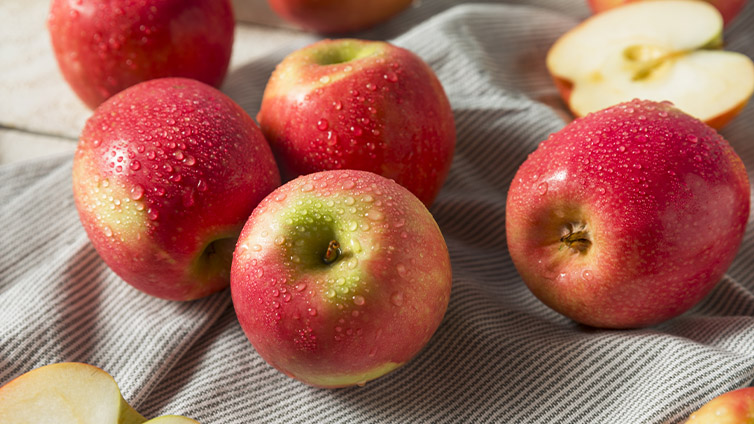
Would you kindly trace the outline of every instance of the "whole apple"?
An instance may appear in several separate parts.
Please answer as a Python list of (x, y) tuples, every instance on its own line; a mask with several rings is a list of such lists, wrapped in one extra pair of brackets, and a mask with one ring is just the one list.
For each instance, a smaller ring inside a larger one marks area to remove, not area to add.
[(517, 269), (532, 292), (548, 306), (578, 322), (598, 327), (625, 328), (651, 325), (681, 314), (702, 299), (721, 278), (736, 255), (749, 216), (749, 182), (743, 163), (725, 139), (710, 127), (678, 110), (668, 103), (634, 100), (577, 119), (542, 143), (519, 168), (509, 189), (506, 211), (506, 227), (509, 252)]
[(219, 88), (227, 71), (234, 37), (235, 22), (229, 0), (53, 0), (48, 19), (48, 27), (56, 59), (66, 81), (87, 106), (94, 108), (114, 94), (139, 82), (160, 77), (183, 77), (196, 79)]
[(279, 64), (269, 79), (257, 119), (278, 160), (284, 179), (319, 171), (337, 169), (357, 169), (373, 172), (394, 180), (408, 189), (428, 207), (433, 202), (444, 182), (452, 161), (456, 137), (453, 113), (441, 84), (430, 67), (412, 52), (385, 42), (340, 39), (321, 41), (292, 53)]
[(448, 304), (452, 281), (450, 261), (445, 241), (431, 214), (417, 198), (395, 182), (369, 172), (353, 170), (334, 170), (305, 175), (285, 184), (265, 198), (254, 211), (240, 236), (234, 255), (231, 273), (231, 294), (240, 324), (257, 352), (270, 364), (289, 376), (318, 387), (340, 387), (364, 383), (385, 374), (410, 360), (429, 340), (440, 324)]
[(112, 270), (137, 289), (161, 298), (177, 300), (196, 299), (227, 287), (232, 254), (238, 234), (255, 206), (280, 184), (279, 173), (268, 145), (251, 117), (223, 93), (201, 82), (180, 78), (163, 78), (140, 83), (115, 95), (95, 110), (83, 129), (73, 163), (73, 184), (75, 200), (82, 224), (97, 251)]
[[(743, 9), (747, 1), (748, 0), (704, 0), (706, 1), (714, 6), (721, 14), (725, 25), (729, 24)], [(644, 0), (587, 0), (588, 4), (594, 13), (599, 13), (624, 4), (639, 1), (646, 1)]]
[(269, 4), (274, 11), (284, 19), (308, 30), (323, 33), (346, 33), (365, 29), (385, 21), (407, 8), (414, 0), (268, 0)]
[(711, 400), (690, 416), (685, 424), (744, 424), (751, 423), (754, 418), (754, 387), (747, 387), (727, 392)]

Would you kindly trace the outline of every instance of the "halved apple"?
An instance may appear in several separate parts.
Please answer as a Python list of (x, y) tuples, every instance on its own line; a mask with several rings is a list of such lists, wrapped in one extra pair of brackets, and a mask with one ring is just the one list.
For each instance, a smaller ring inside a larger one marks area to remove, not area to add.
[(547, 67), (564, 99), (576, 117), (636, 98), (659, 101), (671, 101), (676, 107), (716, 128), (722, 127), (744, 107), (754, 91), (754, 63), (746, 55), (721, 50), (723, 21), (717, 9), (706, 2), (691, 0), (659, 0), (626, 4), (591, 17), (558, 39), (548, 52)]
[(87, 364), (70, 362), (47, 365), (28, 372), (0, 387), (0, 424), (42, 424), (46, 423), (65, 424), (173, 424), (199, 424), (192, 419), (175, 416), (162, 416), (148, 421), (128, 404), (122, 396), (116, 382), (108, 373), (97, 367)]

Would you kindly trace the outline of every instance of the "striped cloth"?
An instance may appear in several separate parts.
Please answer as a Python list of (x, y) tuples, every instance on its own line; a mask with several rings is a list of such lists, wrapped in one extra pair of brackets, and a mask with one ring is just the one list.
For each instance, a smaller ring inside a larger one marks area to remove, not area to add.
[[(98, 257), (80, 225), (71, 196), (71, 156), (0, 166), (0, 222), (3, 226), (0, 247), (0, 384), (38, 366), (61, 361), (80, 361), (96, 365), (113, 374), (127, 400), (144, 415), (183, 414), (205, 423), (305, 422), (360, 423), (678, 423), (705, 402), (723, 392), (751, 384), (754, 371), (754, 225), (750, 225), (742, 249), (727, 275), (699, 305), (680, 317), (644, 330), (608, 331), (579, 326), (542, 305), (524, 286), (507, 253), (504, 226), (506, 190), (517, 168), (539, 142), (564, 125), (557, 94), (544, 68), (544, 55), (554, 40), (588, 13), (581, 0), (464, 3), (448, 0), (426, 0), (384, 26), (358, 35), (367, 38), (386, 38), (419, 54), (434, 68), (450, 95), (458, 130), (457, 151), (447, 183), (431, 210), (446, 237), (454, 270), (452, 295), (444, 321), (428, 345), (407, 365), (362, 387), (331, 390), (313, 388), (289, 378), (267, 365), (249, 344), (235, 318), (228, 290), (192, 303), (162, 301), (137, 292), (114, 275)], [(267, 76), (282, 56), (315, 38), (302, 33), (298, 46), (232, 70), (223, 89), (255, 117)], [(722, 131), (750, 168), (754, 171), (754, 105)], [(726, 29), (727, 48), (754, 56), (754, 5), (750, 1), (745, 13)]]

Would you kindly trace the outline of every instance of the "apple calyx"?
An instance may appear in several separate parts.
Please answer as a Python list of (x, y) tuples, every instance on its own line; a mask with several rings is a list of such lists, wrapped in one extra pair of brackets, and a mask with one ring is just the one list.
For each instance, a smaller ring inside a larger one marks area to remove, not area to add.
[(566, 248), (572, 249), (578, 253), (584, 254), (588, 250), (592, 243), (590, 239), (590, 234), (586, 227), (585, 223), (574, 224), (570, 223), (566, 225), (564, 233), (559, 240), (562, 243), (561, 248), (565, 247)]
[(339, 259), (342, 253), (339, 242), (336, 240), (331, 240), (329, 243), (327, 248), (323, 257), (323, 261), (326, 265), (330, 265)]

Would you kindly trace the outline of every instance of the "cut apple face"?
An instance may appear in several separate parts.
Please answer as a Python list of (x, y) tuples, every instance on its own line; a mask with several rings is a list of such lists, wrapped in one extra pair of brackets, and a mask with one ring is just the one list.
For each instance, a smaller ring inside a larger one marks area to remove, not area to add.
[(754, 63), (744, 54), (719, 50), (722, 45), (723, 20), (717, 9), (706, 2), (687, 0), (658, 0), (626, 4), (591, 17), (561, 37), (551, 48), (547, 57), (547, 67), (564, 99), (574, 115), (578, 117), (636, 98), (658, 101), (671, 101), (676, 107), (716, 128), (722, 127), (743, 108), (754, 91)]
[(119, 388), (113, 377), (98, 367), (82, 363), (71, 362), (47, 365), (28, 372), (0, 387), (0, 423), (9, 424), (140, 424), (197, 424), (199, 423), (186, 417), (170, 415), (156, 418), (148, 421), (128, 404), (122, 396)]

